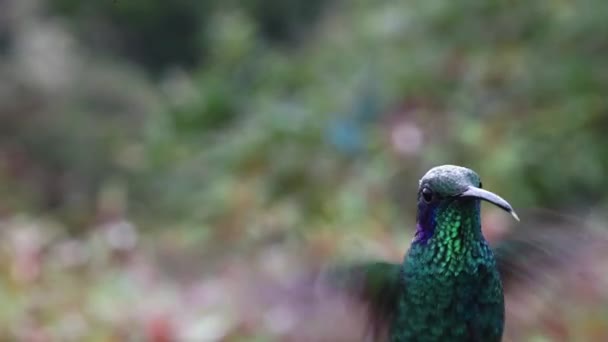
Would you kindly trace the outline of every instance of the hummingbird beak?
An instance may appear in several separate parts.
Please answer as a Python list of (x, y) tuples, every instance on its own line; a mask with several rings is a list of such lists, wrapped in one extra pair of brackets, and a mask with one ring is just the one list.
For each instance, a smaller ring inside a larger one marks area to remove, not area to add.
[(456, 197), (468, 197), (475, 198), (486, 201), (495, 205), (508, 212), (518, 221), (520, 221), (519, 217), (508, 202), (499, 196), (489, 191), (479, 188), (473, 186), (469, 186), (466, 190)]

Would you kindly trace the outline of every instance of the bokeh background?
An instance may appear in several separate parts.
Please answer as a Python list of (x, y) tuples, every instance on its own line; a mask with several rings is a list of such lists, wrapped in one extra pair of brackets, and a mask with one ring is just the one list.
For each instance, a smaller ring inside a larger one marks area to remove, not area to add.
[[(297, 272), (298, 252), (311, 252), (306, 262), (314, 265), (348, 256), (400, 259), (412, 236), (417, 180), (431, 166), (448, 163), (464, 165), (479, 171), (485, 187), (502, 195), (519, 209), (539, 208), (602, 224), (608, 199), (608, 100), (608, 4), (601, 0), (481, 1), (251, 0), (247, 1), (51, 0), (1, 0), (0, 17), (0, 339), (27, 341), (149, 341), (276, 340), (291, 326), (282, 311), (256, 312), (262, 319), (251, 323), (230, 290), (246, 283), (245, 270), (283, 277)], [(598, 341), (607, 338), (608, 305), (587, 312), (567, 310), (563, 320), (550, 319), (525, 331), (525, 341)], [(509, 217), (484, 205), (483, 221), (490, 234), (512, 228)]]

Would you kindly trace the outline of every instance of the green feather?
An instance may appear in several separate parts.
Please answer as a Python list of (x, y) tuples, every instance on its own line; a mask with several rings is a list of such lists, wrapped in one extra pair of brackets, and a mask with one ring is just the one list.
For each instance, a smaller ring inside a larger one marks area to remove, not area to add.
[(326, 278), (327, 283), (366, 304), (374, 339), (385, 335), (392, 341), (501, 341), (505, 324), (505, 294), (520, 289), (531, 292), (543, 286), (542, 278), (572, 269), (582, 270), (585, 262), (584, 255), (608, 250), (607, 235), (580, 229), (582, 225), (574, 223), (566, 225), (531, 223), (529, 227), (522, 227), (505, 238), (496, 247), (491, 248), (482, 233), (480, 221), (480, 200), (493, 203), (519, 219), (509, 204), (497, 195), (482, 189), (479, 177), (470, 169), (448, 165), (432, 169), (421, 179), (418, 195), (418, 215), (416, 235), (401, 265), (379, 262), (364, 263), (333, 269)]

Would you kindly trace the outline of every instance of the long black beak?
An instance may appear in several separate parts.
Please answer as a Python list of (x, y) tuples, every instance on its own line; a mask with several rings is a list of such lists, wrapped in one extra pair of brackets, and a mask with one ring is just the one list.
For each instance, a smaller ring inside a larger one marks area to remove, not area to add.
[(479, 199), (484, 200), (495, 205), (508, 212), (518, 221), (520, 221), (519, 217), (508, 202), (499, 196), (489, 191), (479, 188), (473, 186), (469, 186), (465, 191), (461, 193), (458, 197), (470, 197)]

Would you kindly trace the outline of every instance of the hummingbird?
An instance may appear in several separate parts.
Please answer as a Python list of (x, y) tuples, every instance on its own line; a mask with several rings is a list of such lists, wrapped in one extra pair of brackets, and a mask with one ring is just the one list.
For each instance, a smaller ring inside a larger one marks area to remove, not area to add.
[(417, 194), (417, 215), (414, 238), (401, 263), (374, 261), (332, 268), (322, 276), (322, 282), (360, 300), (367, 308), (372, 339), (386, 338), (390, 341), (481, 341), (486, 342), (501, 341), (505, 327), (505, 294), (517, 285), (540, 276), (551, 267), (560, 267), (575, 251), (568, 247), (569, 241), (577, 241), (576, 246), (585, 246), (584, 239), (578, 238), (573, 230), (562, 230), (556, 234), (541, 230), (517, 234), (492, 247), (482, 233), (480, 214), (481, 200), (490, 203), (505, 211), (519, 222), (519, 218), (511, 205), (499, 195), (484, 189), (477, 173), (468, 168), (452, 165), (433, 167), (420, 179)]

